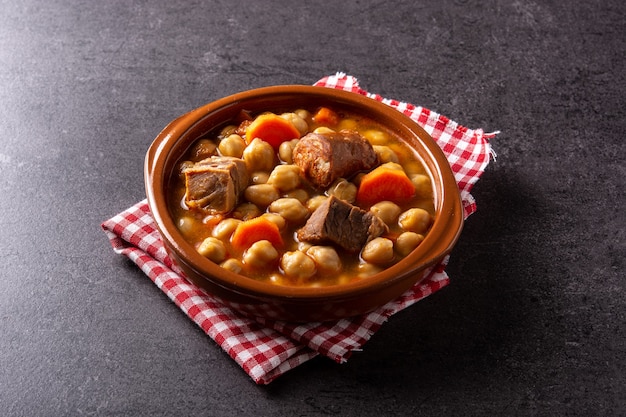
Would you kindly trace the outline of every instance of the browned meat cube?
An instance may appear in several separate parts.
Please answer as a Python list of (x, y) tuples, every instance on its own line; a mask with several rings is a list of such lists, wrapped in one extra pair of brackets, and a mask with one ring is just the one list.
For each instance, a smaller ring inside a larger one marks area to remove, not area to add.
[(385, 233), (388, 229), (384, 222), (376, 216), (372, 214), (335, 197), (331, 196), (319, 207), (313, 213), (305, 225), (297, 231), (298, 240), (318, 244), (332, 243), (352, 252), (357, 252), (370, 240)]
[(357, 132), (343, 130), (339, 132), (319, 133), (309, 133), (300, 140), (293, 151), (293, 162), (299, 166), (305, 178), (319, 188), (325, 188), (338, 178), (350, 176), (360, 171), (369, 170), (379, 165), (378, 157), (371, 144)]
[(185, 202), (190, 208), (201, 208), (213, 213), (228, 213), (236, 207), (240, 195), (248, 185), (248, 175), (244, 161), (238, 158), (213, 156), (196, 163), (192, 166), (184, 170), (186, 187)]

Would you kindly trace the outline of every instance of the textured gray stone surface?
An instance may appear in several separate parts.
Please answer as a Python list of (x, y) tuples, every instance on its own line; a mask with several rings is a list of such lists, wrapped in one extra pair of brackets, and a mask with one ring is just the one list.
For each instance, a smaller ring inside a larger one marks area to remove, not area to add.
[[(626, 8), (621, 0), (560, 2), (445, 0), (437, 2), (394, 1), (292, 2), (283, 1), (147, 2), (0, 1), (0, 257), (0, 402), (3, 415), (302, 415), (410, 415), (605, 416), (626, 414), (625, 179)], [(142, 164), (145, 150), (161, 128), (181, 113), (225, 95), (253, 87), (283, 83), (309, 84), (339, 70), (358, 77), (363, 87), (384, 96), (423, 105), (469, 127), (503, 131), (492, 143), (498, 155), (474, 189), (479, 211), (469, 219), (448, 268), (452, 285), (392, 318), (347, 364), (337, 365), (321, 358), (311, 361), (264, 387), (256, 386), (223, 351), (177, 309), (133, 264), (113, 254), (98, 224), (143, 198)]]

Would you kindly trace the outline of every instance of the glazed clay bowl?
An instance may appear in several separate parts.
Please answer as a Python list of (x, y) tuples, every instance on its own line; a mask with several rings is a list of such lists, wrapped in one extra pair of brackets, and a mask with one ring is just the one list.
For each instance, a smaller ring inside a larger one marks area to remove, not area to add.
[[(450, 252), (459, 237), (463, 223), (463, 210), (457, 185), (448, 162), (440, 148), (420, 126), (397, 110), (363, 95), (324, 87), (286, 85), (260, 88), (238, 93), (209, 103), (175, 119), (158, 135), (148, 150), (145, 161), (145, 187), (150, 210), (168, 253), (184, 272), (186, 278), (232, 309), (247, 315), (294, 322), (335, 320), (369, 312), (396, 298), (424, 278), (428, 271)], [(375, 120), (403, 138), (408, 145), (415, 149), (432, 180), (435, 208), (434, 222), (423, 242), (412, 252), (396, 264), (372, 276), (352, 283), (325, 287), (288, 287), (263, 282), (242, 276), (222, 268), (199, 254), (191, 244), (185, 241), (168, 209), (167, 197), (169, 180), (177, 163), (195, 140), (226, 125), (244, 111), (256, 114), (266, 111), (285, 111), (300, 108), (311, 108), (322, 105), (357, 113)]]

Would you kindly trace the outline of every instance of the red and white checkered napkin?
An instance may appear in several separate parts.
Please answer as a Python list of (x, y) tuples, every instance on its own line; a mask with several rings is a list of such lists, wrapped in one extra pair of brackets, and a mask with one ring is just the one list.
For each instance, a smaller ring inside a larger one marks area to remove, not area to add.
[[(301, 324), (262, 319), (254, 319), (241, 315), (219, 303), (209, 294), (187, 281), (182, 272), (167, 254), (153, 221), (145, 199), (101, 224), (115, 252), (128, 257), (191, 319), (198, 325), (238, 363), (257, 384), (267, 384), (287, 371), (318, 355), (323, 355), (339, 363), (346, 362), (352, 351), (360, 349), (389, 317), (447, 285), (449, 280), (445, 270), (448, 258), (431, 270), (428, 277), (397, 299), (369, 314), (333, 322)], [(476, 204), (469, 192), (483, 172), (490, 159), (491, 149), (487, 139), (496, 134), (485, 134), (481, 129), (471, 130), (425, 108), (380, 97), (362, 90), (354, 77), (339, 73), (322, 79), (314, 85), (355, 92), (385, 103), (414, 119), (436, 140), (448, 158), (460, 188), (466, 217), (476, 210)]]

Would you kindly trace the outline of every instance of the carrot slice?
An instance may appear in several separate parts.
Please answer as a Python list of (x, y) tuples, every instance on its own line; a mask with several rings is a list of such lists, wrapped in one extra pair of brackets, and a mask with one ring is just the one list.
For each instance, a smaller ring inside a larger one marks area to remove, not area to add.
[(376, 168), (362, 177), (357, 193), (357, 200), (363, 203), (372, 204), (382, 201), (403, 202), (413, 197), (415, 193), (415, 186), (403, 170), (395, 167), (396, 164), (387, 163)]
[(248, 248), (254, 243), (261, 240), (267, 240), (272, 243), (275, 247), (279, 247), (283, 245), (283, 241), (278, 227), (276, 224), (264, 217), (257, 217), (255, 218), (244, 221), (237, 226), (231, 238), (231, 244), (236, 249), (242, 251)]
[(339, 117), (337, 113), (329, 108), (325, 107), (321, 107), (315, 114), (313, 118), (315, 122), (322, 124), (333, 126), (339, 123)]
[(300, 133), (296, 127), (289, 121), (275, 114), (269, 113), (260, 115), (253, 121), (249, 125), (246, 130), (246, 142), (249, 143), (257, 137), (270, 144), (273, 148), (277, 150), (281, 143), (300, 137)]

